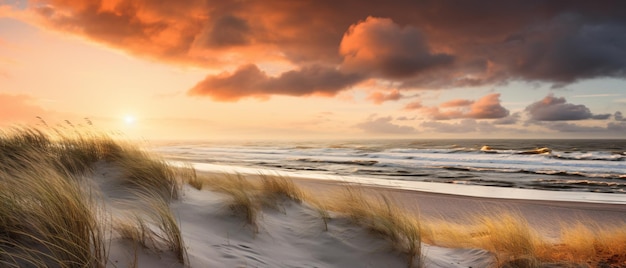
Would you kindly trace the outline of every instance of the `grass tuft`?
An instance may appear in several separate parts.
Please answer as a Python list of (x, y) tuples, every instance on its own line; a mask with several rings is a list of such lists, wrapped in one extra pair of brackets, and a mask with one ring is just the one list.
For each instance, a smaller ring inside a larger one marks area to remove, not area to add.
[(41, 262), (62, 263), (72, 267), (100, 267), (106, 264), (106, 248), (104, 236), (104, 227), (101, 221), (101, 210), (83, 185), (79, 184), (78, 179), (67, 179), (50, 167), (42, 167), (34, 163), (33, 168), (10, 174), (0, 173), (0, 188), (12, 190), (0, 192), (0, 202), (4, 205), (0, 212), (3, 234), (0, 238), (3, 242), (5, 254), (2, 259), (10, 258), (16, 265)]
[(271, 176), (263, 174), (260, 174), (261, 181), (259, 197), (264, 205), (275, 208), (278, 208), (282, 202), (286, 199), (299, 203), (303, 202), (304, 196), (304, 192), (295, 185), (291, 179), (283, 176)]
[[(16, 128), (0, 132), (0, 267), (105, 267), (108, 261), (106, 234), (111, 227), (103, 203), (88, 176), (95, 163), (103, 161), (122, 167), (128, 183), (138, 190), (138, 194), (159, 196), (151, 204), (153, 218), (160, 230), (160, 237), (184, 264), (186, 255), (178, 226), (167, 204), (169, 200), (179, 197), (180, 184), (175, 175), (190, 175), (177, 173), (162, 160), (132, 145), (113, 140), (106, 135), (78, 129), (69, 123), (72, 129), (52, 129)], [(155, 235), (142, 218), (136, 216), (134, 224), (119, 224), (115, 227), (122, 237), (148, 245)]]
[[(399, 249), (407, 255), (407, 263), (408, 267), (423, 266), (423, 258), (421, 250), (421, 226), (419, 220), (401, 209), (397, 206), (388, 198), (380, 195), (378, 199), (368, 198), (359, 189), (348, 186), (342, 198), (336, 200), (336, 203), (332, 205), (332, 209), (346, 214), (355, 222), (387, 238), (395, 248)], [(417, 257), (417, 263), (414, 262)]]
[(526, 220), (518, 214), (514, 214), (510, 212), (503, 212), (492, 215), (484, 215), (478, 216), (475, 220), (479, 228), (476, 238), (480, 247), (495, 253), (497, 262), (501, 265), (505, 265), (519, 263), (523, 263), (525, 267), (540, 267), (541, 263), (538, 258), (536, 252), (543, 242), (535, 231), (531, 228)]
[(147, 204), (149, 208), (147, 212), (148, 215), (159, 228), (159, 232), (154, 234), (166, 245), (168, 249), (174, 253), (181, 264), (187, 264), (187, 260), (188, 258), (181, 231), (177, 221), (169, 206), (167, 200), (163, 199), (161, 195), (157, 193), (153, 193), (145, 192), (140, 198), (143, 202)]
[(255, 194), (258, 190), (256, 186), (249, 181), (241, 174), (227, 174), (220, 178), (214, 178), (209, 186), (218, 191), (225, 193), (230, 196), (231, 200), (229, 208), (236, 213), (244, 216), (246, 223), (250, 225), (256, 234), (258, 231), (258, 225), (257, 218), (260, 213), (260, 205)]
[(181, 185), (176, 177), (175, 170), (163, 160), (155, 157), (148, 153), (135, 148), (128, 148), (122, 153), (113, 158), (113, 162), (121, 167), (124, 172), (124, 178), (129, 186), (139, 191), (148, 191), (156, 193), (166, 200), (174, 200), (179, 198)]

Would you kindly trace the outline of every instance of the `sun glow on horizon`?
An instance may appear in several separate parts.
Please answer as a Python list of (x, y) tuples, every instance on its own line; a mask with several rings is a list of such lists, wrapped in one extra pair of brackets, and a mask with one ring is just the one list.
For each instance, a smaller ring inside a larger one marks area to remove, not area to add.
[(132, 125), (136, 122), (136, 118), (132, 115), (126, 115), (124, 118), (124, 122), (128, 125)]

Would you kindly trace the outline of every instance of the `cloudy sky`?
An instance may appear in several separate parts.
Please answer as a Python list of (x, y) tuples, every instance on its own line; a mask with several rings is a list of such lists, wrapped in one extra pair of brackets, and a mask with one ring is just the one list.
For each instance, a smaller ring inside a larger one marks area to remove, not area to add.
[(626, 138), (626, 1), (569, 1), (495, 0), (473, 1), (429, 0), (358, 1), (354, 0), (197, 0), (175, 1), (147, 0), (0, 0), (0, 127), (21, 124), (41, 124), (39, 116), (50, 125), (63, 125), (65, 119), (82, 126), (88, 117), (96, 126), (150, 139), (315, 138)]

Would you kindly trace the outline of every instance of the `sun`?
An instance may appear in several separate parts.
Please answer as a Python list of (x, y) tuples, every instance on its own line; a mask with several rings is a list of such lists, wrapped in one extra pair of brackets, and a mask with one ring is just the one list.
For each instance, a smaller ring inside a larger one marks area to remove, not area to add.
[(130, 115), (126, 115), (124, 118), (124, 122), (128, 125), (132, 125), (136, 122), (136, 118), (134, 116)]

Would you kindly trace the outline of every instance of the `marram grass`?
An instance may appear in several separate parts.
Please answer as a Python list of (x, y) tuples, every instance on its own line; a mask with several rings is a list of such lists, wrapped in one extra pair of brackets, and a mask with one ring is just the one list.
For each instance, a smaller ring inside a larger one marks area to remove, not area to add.
[[(151, 210), (162, 238), (182, 263), (186, 262), (183, 243), (179, 228), (169, 208), (168, 201), (179, 197), (180, 183), (174, 170), (162, 160), (128, 143), (117, 141), (102, 133), (75, 129), (60, 131), (56, 129), (14, 128), (0, 132), (0, 267), (104, 267), (109, 263), (107, 234), (111, 232), (110, 217), (97, 189), (89, 179), (94, 165), (101, 161), (122, 169), (129, 187), (136, 191), (138, 197), (155, 196)], [(145, 244), (149, 243), (153, 233), (142, 219), (138, 219), (134, 227), (124, 226), (119, 228), (122, 239), (130, 239)]]

